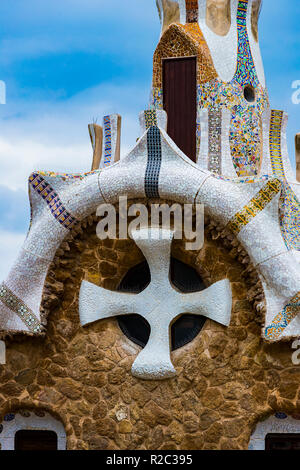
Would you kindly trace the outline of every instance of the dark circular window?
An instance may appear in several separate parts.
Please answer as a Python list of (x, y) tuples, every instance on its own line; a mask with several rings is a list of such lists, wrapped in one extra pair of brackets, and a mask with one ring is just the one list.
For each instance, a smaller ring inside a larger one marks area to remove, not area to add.
[(256, 97), (254, 88), (250, 85), (246, 85), (244, 88), (244, 97), (247, 102), (252, 103), (255, 101)]
[[(206, 318), (201, 316), (188, 314), (183, 314), (171, 325), (171, 336), (172, 350), (177, 349), (192, 341), (199, 333), (205, 324)], [(170, 278), (173, 285), (179, 290), (184, 293), (198, 292), (206, 288), (201, 277), (195, 269), (172, 257), (171, 261)], [(142, 316), (135, 314), (118, 317), (118, 323), (123, 333), (132, 341), (142, 347), (147, 344), (150, 334), (150, 325)], [(119, 286), (118, 290), (122, 292), (138, 293), (145, 289), (149, 284), (151, 280), (149, 267), (146, 261), (130, 269), (121, 282)]]

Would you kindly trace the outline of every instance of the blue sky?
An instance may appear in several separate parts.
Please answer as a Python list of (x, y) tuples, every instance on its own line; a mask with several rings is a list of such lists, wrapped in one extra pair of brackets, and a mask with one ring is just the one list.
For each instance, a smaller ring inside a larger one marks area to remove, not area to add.
[[(27, 194), (27, 177), (33, 169), (47, 169), (55, 171), (85, 171), (90, 169), (91, 151), (87, 127), (88, 123), (97, 120), (101, 122), (103, 114), (118, 112), (123, 116), (122, 133), (122, 152), (128, 151), (139, 134), (137, 117), (139, 111), (147, 107), (152, 73), (152, 56), (159, 37), (160, 26), (154, 0), (15, 0), (0, 2), (0, 79), (7, 83), (7, 104), (0, 107), (0, 279), (5, 276), (25, 236), (29, 221), (29, 208)], [(290, 116), (288, 134), (290, 157), (294, 163), (294, 134), (300, 130), (300, 105), (291, 104), (292, 82), (300, 79), (300, 30), (299, 26), (300, 0), (264, 0), (260, 24), (260, 41), (272, 108), (286, 110)]]

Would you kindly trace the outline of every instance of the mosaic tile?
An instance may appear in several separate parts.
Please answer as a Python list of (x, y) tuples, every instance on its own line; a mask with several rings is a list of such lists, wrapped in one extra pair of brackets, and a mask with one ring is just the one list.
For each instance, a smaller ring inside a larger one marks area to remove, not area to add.
[(300, 223), (300, 203), (298, 199), (288, 183), (285, 180), (283, 183), (283, 188), (280, 199), (279, 211), (280, 213), (280, 222), (282, 233), (286, 243), (287, 249), (294, 249), (300, 252), (300, 235), (299, 231)]
[(281, 137), (283, 117), (283, 111), (272, 110), (271, 112), (270, 129), (269, 138), (270, 156), (273, 174), (283, 179), (285, 178), (284, 168), (283, 163), (281, 151)]
[(31, 309), (30, 309), (3, 283), (0, 286), (0, 301), (20, 318), (29, 330), (34, 333), (40, 333), (43, 329), (41, 324)]
[(221, 167), (222, 145), (221, 139), (222, 137), (222, 116), (221, 109), (210, 108), (208, 112), (208, 149), (209, 155), (208, 170), (214, 173), (221, 174)]
[(286, 413), (282, 412), (276, 412), (274, 416), (278, 419), (286, 419), (288, 416)]
[(4, 420), (5, 422), (9, 422), (15, 419), (15, 415), (11, 413), (9, 414), (8, 414), (4, 416)]
[(198, 0), (185, 0), (186, 2), (186, 23), (193, 23), (198, 21)]
[(104, 116), (103, 120), (104, 130), (104, 136), (105, 140), (104, 145), (104, 166), (109, 166), (112, 158), (112, 143), (111, 139), (112, 135), (111, 124), (110, 116)]
[(159, 129), (156, 127), (150, 127), (147, 136), (147, 146), (148, 158), (146, 171), (145, 178), (145, 189), (146, 197), (151, 198), (159, 198), (158, 184), (161, 165), (162, 156), (161, 147), (161, 135)]
[(49, 210), (53, 216), (61, 225), (70, 230), (79, 222), (70, 214), (64, 206), (58, 194), (54, 190), (51, 186), (43, 177), (40, 173), (33, 173), (29, 178), (29, 183), (32, 188), (43, 198), (48, 205)]
[(276, 315), (272, 322), (272, 324), (265, 329), (265, 338), (271, 341), (275, 341), (279, 339), (283, 333), (285, 329), (291, 322), (299, 313), (300, 309), (300, 293), (299, 291), (283, 309), (278, 315)]
[(145, 124), (146, 130), (153, 126), (157, 126), (157, 120), (156, 111), (154, 110), (146, 110), (145, 112), (144, 110)]
[(162, 71), (162, 60), (165, 58), (171, 58), (191, 56), (197, 56), (197, 84), (208, 82), (217, 76), (209, 50), (198, 23), (189, 23), (185, 25), (172, 24), (162, 37), (155, 51), (153, 61), (153, 88), (162, 89), (163, 85)]
[(259, 82), (257, 75), (255, 66), (252, 55), (248, 36), (247, 27), (247, 11), (249, 0), (245, 0), (243, 1), (239, 1), (238, 5), (237, 14), (238, 47), (237, 68), (234, 80), (242, 85), (250, 84), (254, 87), (258, 86)]
[(273, 179), (266, 184), (258, 193), (243, 209), (236, 214), (232, 220), (228, 223), (227, 228), (234, 233), (238, 234), (244, 226), (245, 226), (259, 213), (260, 213), (275, 196), (275, 195), (279, 193), (281, 189), (281, 183), (279, 180)]

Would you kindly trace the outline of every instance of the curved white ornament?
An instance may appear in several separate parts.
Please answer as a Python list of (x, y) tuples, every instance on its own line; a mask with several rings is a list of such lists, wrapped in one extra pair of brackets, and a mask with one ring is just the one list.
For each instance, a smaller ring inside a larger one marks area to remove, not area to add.
[(232, 297), (230, 283), (228, 278), (218, 282), (201, 292), (186, 294), (179, 292), (171, 283), (169, 279), (171, 247), (174, 232), (170, 230), (153, 227), (132, 232), (132, 237), (147, 259), (151, 275), (151, 282), (145, 290), (138, 294), (133, 294), (112, 292), (83, 280), (81, 285), (79, 301), (79, 309), (81, 324), (85, 325), (106, 318), (135, 313), (144, 317), (150, 325), (151, 329), (150, 337), (147, 344), (137, 357), (132, 367), (132, 374), (143, 379), (164, 379), (176, 375), (176, 371), (171, 361), (170, 354), (170, 336), (169, 331), (171, 323), (179, 316), (184, 313), (204, 316), (226, 326), (230, 323), (232, 303)]

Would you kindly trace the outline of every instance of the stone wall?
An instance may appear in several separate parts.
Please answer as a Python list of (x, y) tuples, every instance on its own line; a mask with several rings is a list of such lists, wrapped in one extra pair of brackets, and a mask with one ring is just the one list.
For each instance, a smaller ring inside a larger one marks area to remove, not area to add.
[(172, 353), (172, 359), (179, 375), (175, 378), (163, 381), (143, 381), (133, 377), (129, 371), (139, 348), (123, 335), (115, 319), (106, 320), (81, 328), (78, 314), (78, 295), (81, 282), (84, 278), (109, 289), (115, 289), (128, 269), (144, 259), (132, 241), (101, 241), (96, 238), (94, 219), (89, 219), (89, 226), (71, 242), (63, 245), (49, 273), (45, 290), (44, 309), (50, 312), (46, 337), (37, 338), (18, 336), (7, 340), (7, 365), (0, 365), (0, 422), (7, 413), (16, 412), (20, 409), (43, 409), (62, 421), (67, 432), (67, 449), (247, 449), (251, 434), (257, 422), (279, 410), (292, 414), (300, 411), (300, 369), (291, 363), (291, 343), (266, 345), (261, 338), (261, 319), (255, 307), (262, 309), (262, 296), (256, 273), (249, 264), (249, 259), (234, 240), (230, 241), (222, 236), (213, 223), (207, 222), (204, 248), (198, 252), (185, 252), (182, 242), (174, 242), (173, 255), (198, 269), (207, 285), (227, 277), (231, 280), (234, 301), (231, 326), (227, 329), (209, 320), (202, 331), (191, 343)]

